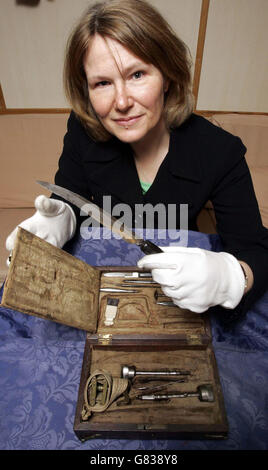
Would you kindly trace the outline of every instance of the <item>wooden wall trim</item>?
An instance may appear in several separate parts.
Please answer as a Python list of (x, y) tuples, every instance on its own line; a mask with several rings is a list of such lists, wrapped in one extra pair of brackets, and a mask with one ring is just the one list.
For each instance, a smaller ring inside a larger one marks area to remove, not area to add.
[(268, 113), (264, 112), (260, 112), (234, 111), (235, 110), (228, 111), (210, 110), (197, 110), (197, 109), (193, 112), (195, 112), (195, 114), (206, 116), (211, 116), (215, 114), (228, 114), (247, 115), (268, 115)]
[[(69, 114), (72, 110), (69, 108), (39, 108), (41, 109), (33, 108), (27, 108), (9, 109), (0, 109), (0, 115), (10, 115), (33, 114)], [(194, 112), (199, 115), (207, 116), (211, 116), (215, 114), (227, 114), (250, 115), (268, 115), (268, 113), (264, 112), (258, 112), (236, 111), (232, 110), (228, 111), (212, 110), (200, 110), (195, 109)]]
[(4, 97), (1, 85), (0, 83), (0, 112), (2, 111), (6, 111), (6, 106)]
[(197, 103), (200, 80), (202, 65), (204, 51), (204, 47), (206, 34), (208, 15), (209, 10), (210, 0), (202, 0), (199, 28), (197, 47), (195, 65), (193, 81), (193, 94), (195, 98), (195, 103)]
[(71, 109), (69, 108), (9, 108), (1, 109), (0, 107), (0, 115), (7, 114), (61, 114), (70, 113)]

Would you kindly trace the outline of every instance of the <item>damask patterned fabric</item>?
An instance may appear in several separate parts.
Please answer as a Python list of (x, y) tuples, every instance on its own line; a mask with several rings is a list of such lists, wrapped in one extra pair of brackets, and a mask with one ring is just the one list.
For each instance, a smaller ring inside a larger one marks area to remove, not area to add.
[[(0, 307), (0, 449), (5, 450), (113, 450), (117, 449), (150, 450), (263, 450), (268, 448), (268, 336), (267, 332), (268, 308), (268, 291), (247, 315), (245, 319), (231, 326), (224, 325), (215, 315), (211, 317), (214, 349), (218, 366), (229, 424), (229, 437), (225, 440), (121, 440), (107, 439), (90, 440), (82, 444), (74, 434), (73, 426), (85, 341), (85, 332), (49, 321), (26, 315)], [(65, 248), (74, 255), (92, 265), (104, 266), (111, 265), (135, 265), (138, 259), (143, 256), (139, 248), (117, 239), (86, 240), (81, 238), (71, 241)], [(195, 232), (189, 232), (188, 237), (182, 236), (181, 243), (190, 246), (196, 246), (215, 251), (222, 249), (217, 235), (206, 235)], [(159, 245), (165, 246), (175, 241), (171, 238), (165, 240), (154, 234), (153, 240)]]

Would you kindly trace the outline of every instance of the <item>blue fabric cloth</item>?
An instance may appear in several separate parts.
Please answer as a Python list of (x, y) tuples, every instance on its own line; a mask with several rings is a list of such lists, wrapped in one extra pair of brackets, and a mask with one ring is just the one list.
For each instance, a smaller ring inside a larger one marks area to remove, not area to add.
[[(98, 439), (80, 443), (73, 430), (73, 426), (85, 341), (85, 332), (49, 321), (30, 316), (4, 308), (0, 308), (0, 450), (7, 450), (116, 450), (170, 450), (263, 450), (268, 448), (268, 336), (267, 332), (268, 304), (268, 291), (241, 322), (228, 327), (222, 324), (221, 319), (211, 316), (214, 349), (219, 371), (230, 429), (228, 439), (222, 441), (212, 440), (130, 440)], [(79, 238), (69, 243), (65, 248), (72, 254), (92, 265), (104, 266), (109, 265), (134, 265), (143, 255), (137, 247), (116, 239), (86, 240)], [(206, 235), (195, 232), (188, 232), (187, 240), (183, 235), (181, 241), (184, 245), (195, 246), (219, 252), (221, 248), (217, 235)], [(171, 239), (160, 239), (159, 234), (152, 239), (159, 245), (167, 245), (175, 241)]]

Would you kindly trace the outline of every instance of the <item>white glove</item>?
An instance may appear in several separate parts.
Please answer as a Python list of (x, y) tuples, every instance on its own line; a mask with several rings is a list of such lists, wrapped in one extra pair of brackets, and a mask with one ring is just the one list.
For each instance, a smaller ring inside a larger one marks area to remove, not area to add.
[(165, 253), (147, 255), (137, 262), (140, 268), (151, 269), (153, 279), (160, 284), (164, 294), (172, 298), (174, 304), (182, 308), (190, 310), (197, 313), (202, 313), (212, 306), (219, 305), (229, 309), (235, 308), (238, 304), (243, 296), (245, 284), (245, 279), (241, 266), (235, 257), (228, 253), (223, 252), (217, 253), (198, 248), (176, 247), (161, 247)]
[[(45, 240), (55, 246), (60, 248), (69, 240), (73, 237), (76, 227), (76, 217), (71, 207), (63, 201), (49, 198), (43, 195), (39, 195), (35, 200), (35, 205), (36, 211), (34, 215), (20, 223), (19, 226)], [(14, 248), (15, 239), (18, 231), (18, 225), (7, 238), (6, 241), (6, 249), (10, 251)]]

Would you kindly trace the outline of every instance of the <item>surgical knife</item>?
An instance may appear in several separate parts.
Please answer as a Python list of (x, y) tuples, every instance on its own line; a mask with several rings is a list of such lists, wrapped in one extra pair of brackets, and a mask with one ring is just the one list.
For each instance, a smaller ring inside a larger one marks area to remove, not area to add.
[(135, 232), (130, 229), (125, 227), (122, 229), (118, 224), (118, 220), (110, 214), (85, 198), (67, 189), (57, 185), (42, 181), (38, 181), (36, 182), (53, 193), (61, 197), (70, 203), (81, 209), (99, 223), (104, 226), (107, 227), (115, 233), (121, 236), (126, 241), (129, 243), (135, 244), (146, 254), (162, 253), (162, 249), (150, 241), (139, 238), (136, 238)]
[(105, 277), (122, 277), (126, 279), (147, 278), (148, 279), (152, 278), (152, 277), (151, 273), (144, 272), (106, 272), (102, 274)]

